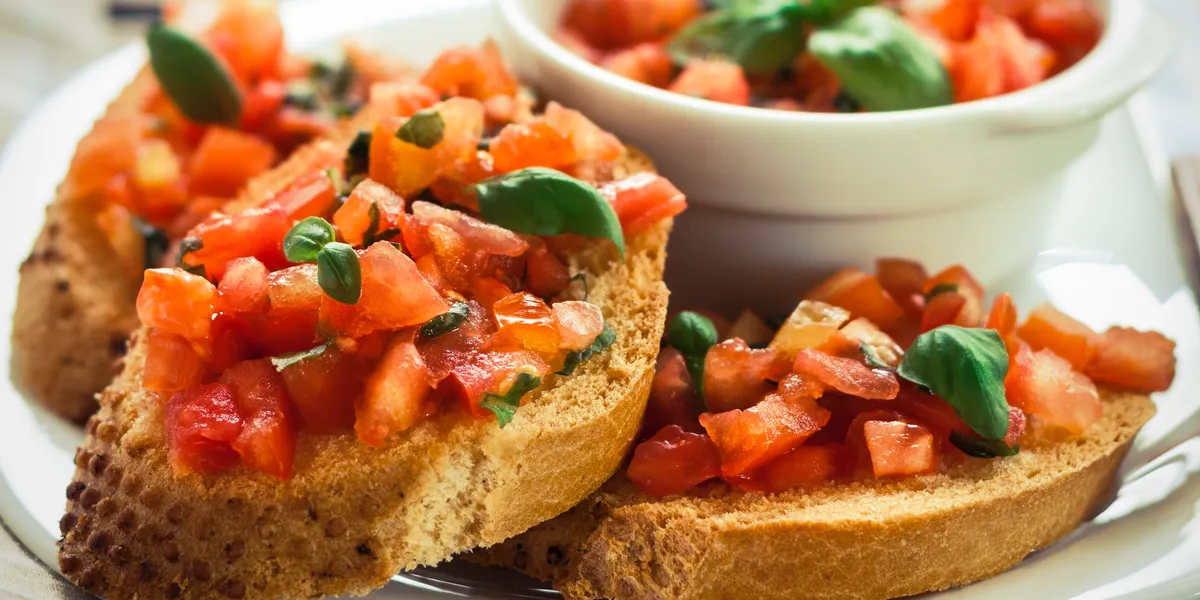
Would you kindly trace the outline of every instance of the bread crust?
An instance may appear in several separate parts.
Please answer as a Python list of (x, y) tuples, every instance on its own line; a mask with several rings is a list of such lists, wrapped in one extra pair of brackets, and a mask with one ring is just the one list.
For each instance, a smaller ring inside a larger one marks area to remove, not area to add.
[[(368, 592), (401, 570), (440, 562), (459, 552), (496, 543), (563, 512), (600, 486), (617, 469), (637, 429), (648, 394), (666, 311), (667, 291), (661, 279), (670, 220), (629, 240), (626, 261), (618, 261), (609, 244), (594, 243), (570, 258), (572, 269), (588, 273), (590, 301), (600, 306), (618, 338), (612, 347), (581, 365), (571, 377), (548, 376), (506, 428), (450, 410), (389, 439), (380, 450), (360, 444), (352, 434), (299, 436), (293, 478), (284, 482), (241, 467), (220, 474), (173, 477), (167, 459), (162, 422), (163, 399), (147, 393), (138, 385), (145, 357), (144, 330), (134, 337), (122, 375), (100, 396), (101, 411), (89, 422), (62, 524), (60, 570), (83, 588), (111, 599), (171, 597), (195, 598), (242, 597), (296, 598)], [(646, 168), (631, 158), (622, 169)]]
[(472, 555), (473, 561), (513, 568), (553, 583), (570, 600), (609, 598), (617, 600), (743, 598), (882, 599), (947, 589), (989, 577), (1015, 566), (1033, 550), (1047, 546), (1073, 530), (1106, 493), (1115, 472), (1138, 430), (1155, 412), (1147, 396), (1104, 391), (1105, 415), (1081, 441), (1028, 440), (1019, 456), (996, 461), (971, 459), (943, 474), (893, 481), (865, 481), (769, 496), (737, 492), (717, 483), (690, 495), (657, 500), (640, 494), (621, 474), (574, 510), (503, 544)]

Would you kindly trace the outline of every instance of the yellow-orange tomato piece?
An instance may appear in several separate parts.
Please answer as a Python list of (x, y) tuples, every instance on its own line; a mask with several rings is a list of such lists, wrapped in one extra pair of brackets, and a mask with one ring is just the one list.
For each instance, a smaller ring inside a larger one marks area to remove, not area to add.
[(898, 367), (903, 357), (904, 351), (890, 336), (868, 320), (860, 318), (852, 321), (843, 327), (839, 333), (858, 344), (868, 346), (880, 360), (892, 368)]
[(604, 323), (604, 317), (599, 307), (589, 302), (583, 301), (563, 301), (556, 303), (551, 307), (555, 324), (561, 336), (560, 347), (564, 349), (577, 351), (587, 349), (603, 331)]
[(267, 171), (276, 160), (276, 150), (268, 143), (254, 136), (225, 128), (213, 127), (208, 129), (191, 158), (188, 172), (189, 178), (189, 192), (198, 194), (233, 197), (250, 178)]
[(1096, 333), (1084, 324), (1066, 315), (1048, 303), (1034, 309), (1023, 324), (1017, 329), (1017, 335), (1034, 350), (1050, 349), (1058, 356), (1069, 361), (1075, 370), (1082, 371), (1087, 365), (1095, 353), (1098, 339)]
[(159, 330), (152, 330), (147, 337), (146, 357), (142, 374), (142, 384), (145, 389), (154, 392), (175, 392), (200, 383), (205, 371), (205, 362), (188, 341), (180, 336)]
[(470, 160), (476, 152), (484, 131), (484, 109), (481, 101), (471, 98), (455, 97), (436, 104), (433, 108), (443, 119), (443, 139), (434, 149), (438, 157), (440, 173), (450, 173), (458, 162)]
[[(357, 185), (341, 207), (334, 213), (333, 222), (345, 241), (352, 246), (364, 246), (364, 241), (374, 242), (384, 239), (380, 234), (389, 233), (386, 239), (398, 237), (403, 224), (405, 204), (403, 199), (387, 187), (371, 179), (367, 179)], [(364, 236), (369, 232), (372, 222), (372, 205), (378, 213), (372, 240), (365, 240)]]
[(434, 151), (404, 141), (396, 137), (396, 133), (406, 120), (402, 118), (388, 118), (380, 121), (374, 128), (369, 152), (369, 177), (385, 185), (401, 196), (406, 197), (414, 195), (427, 187), (437, 179), (439, 172), (437, 156)]
[(137, 312), (144, 325), (156, 328), (164, 332), (179, 335), (193, 342), (204, 342), (209, 336), (216, 297), (216, 288), (206, 279), (175, 268), (158, 268), (146, 270), (136, 303)]
[(543, 120), (539, 120), (525, 124), (509, 124), (490, 142), (490, 151), (494, 160), (494, 165), (497, 172), (504, 173), (535, 166), (558, 168), (573, 164), (578, 161), (574, 145), (563, 132)]
[(133, 181), (137, 188), (143, 192), (156, 190), (173, 185), (182, 174), (182, 167), (179, 159), (168, 142), (160, 139), (150, 139), (143, 142), (138, 146), (136, 163), (133, 172)]
[(413, 332), (400, 333), (392, 340), (380, 361), (366, 381), (364, 392), (355, 406), (355, 427), (359, 440), (370, 446), (381, 446), (389, 435), (411, 428), (426, 412), (426, 400), (431, 390), (426, 381), (428, 370), (413, 341)]
[(1113, 327), (1100, 336), (1095, 354), (1085, 369), (1085, 373), (1095, 381), (1143, 392), (1160, 392), (1169, 389), (1174, 379), (1176, 367), (1175, 343), (1158, 332), (1143, 332), (1123, 327)]
[(496, 301), (492, 307), (501, 335), (510, 335), (521, 342), (525, 348), (541, 353), (556, 353), (563, 339), (556, 324), (554, 312), (547, 306), (543, 300), (526, 292), (518, 292)]
[(935, 472), (940, 461), (936, 442), (931, 432), (923, 426), (901, 421), (866, 421), (864, 425), (864, 434), (874, 474), (876, 478), (925, 474)]
[(889, 328), (905, 314), (900, 307), (883, 288), (878, 278), (854, 268), (846, 268), (838, 272), (806, 294), (804, 299), (823, 302), (846, 309), (855, 317), (867, 318), (882, 328)]
[(845, 309), (822, 302), (806, 300), (800, 302), (796, 308), (777, 332), (770, 343), (770, 347), (776, 350), (789, 361), (794, 359), (803, 350), (816, 347), (828, 341), (850, 318), (850, 313)]

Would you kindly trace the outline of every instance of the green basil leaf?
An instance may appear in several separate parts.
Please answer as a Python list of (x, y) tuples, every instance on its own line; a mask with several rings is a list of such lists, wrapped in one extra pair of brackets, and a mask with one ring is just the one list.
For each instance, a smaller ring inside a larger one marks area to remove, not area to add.
[(291, 262), (296, 263), (311, 262), (316, 260), (319, 253), (326, 245), (334, 241), (335, 237), (334, 230), (331, 224), (322, 218), (318, 217), (308, 217), (293, 226), (286, 235), (283, 242), (283, 250), (286, 258)]
[(867, 7), (852, 11), (842, 19), (813, 33), (808, 39), (808, 49), (819, 62), (836, 74), (847, 92), (867, 109), (873, 111), (886, 111), (916, 109), (952, 104), (953, 89), (945, 68), (927, 42), (899, 17), (886, 8)]
[(344, 176), (348, 179), (356, 175), (364, 174), (369, 171), (369, 153), (372, 137), (372, 132), (367, 130), (360, 130), (348, 148), (344, 163)]
[(447, 312), (437, 316), (422, 325), (419, 331), (422, 338), (430, 339), (442, 336), (457, 330), (467, 319), (470, 312), (469, 305), (465, 302), (457, 302), (451, 306)]
[(320, 286), (329, 297), (344, 304), (356, 304), (361, 295), (361, 268), (357, 254), (351, 246), (340, 242), (332, 242), (325, 245), (317, 254), (316, 259), (318, 267), (318, 282)]
[(528, 372), (521, 372), (517, 376), (510, 390), (504, 395), (489, 393), (485, 394), (480, 406), (495, 413), (498, 419), (499, 426), (503, 428), (511, 422), (520, 404), (521, 398), (527, 393), (537, 388), (541, 383), (541, 378)]
[(534, 167), (516, 171), (487, 180), (473, 187), (477, 190), (480, 215), (486, 221), (517, 232), (533, 235), (551, 235), (570, 233), (609, 239), (616, 245), (623, 258), (625, 249), (624, 237), (619, 220), (609, 202), (592, 186), (558, 171), (540, 167)]
[(714, 56), (723, 56), (738, 64), (749, 74), (769, 74), (789, 65), (804, 48), (804, 24), (805, 10), (797, 0), (769, 0), (752, 2), (732, 2), (723, 9), (712, 12), (694, 21), (674, 36), (666, 48), (676, 63), (684, 65), (695, 59), (708, 59)]
[(363, 247), (366, 248), (376, 241), (376, 237), (379, 232), (379, 228), (381, 219), (381, 212), (377, 204), (373, 202), (369, 205), (368, 211), (369, 221), (368, 226), (363, 236)]
[(197, 41), (176, 29), (159, 26), (151, 29), (147, 37), (150, 65), (162, 89), (189, 120), (201, 124), (218, 124), (234, 127), (241, 121), (242, 99), (232, 78), (215, 56)]
[(396, 137), (401, 140), (425, 149), (431, 149), (443, 140), (444, 132), (444, 120), (436, 110), (430, 109), (423, 109), (412, 116), (397, 130)]
[(968, 328), (949, 325), (934, 329), (919, 336), (906, 353), (897, 371), (902, 378), (929, 389), (952, 406), (957, 415), (972, 429), (988, 440), (1002, 440), (1007, 433), (1009, 424), (1009, 407), (1006, 400), (1004, 382), (1008, 367), (1008, 355), (1003, 341), (998, 333), (992, 329)]
[(950, 442), (969, 456), (980, 458), (993, 458), (1009, 456), (1013, 456), (1019, 453), (1019, 445), (1009, 446), (1002, 440), (990, 440), (965, 434), (952, 430), (950, 434)]
[(326, 342), (313, 348), (304, 351), (285, 354), (275, 357), (270, 358), (272, 365), (276, 368), (277, 372), (281, 372), (287, 368), (311, 358), (321, 355), (329, 348), (331, 342), (327, 341)]
[(616, 340), (616, 335), (609, 326), (606, 321), (602, 331), (588, 348), (580, 351), (573, 351), (568, 354), (565, 359), (563, 368), (556, 373), (559, 375), (568, 376), (572, 375), (577, 367), (591, 358), (595, 355), (609, 348)]
[(178, 252), (176, 259), (176, 266), (182, 268), (186, 265), (185, 258), (187, 254), (203, 249), (204, 245), (202, 239), (197, 237), (188, 237), (180, 241)]
[(943, 293), (948, 293), (957, 292), (959, 288), (958, 284), (954, 283), (937, 283), (924, 297), (927, 302), (933, 298)]
[(676, 315), (667, 326), (667, 341), (683, 355), (685, 364), (697, 392), (703, 397), (703, 384), (706, 355), (709, 349), (718, 342), (717, 332), (711, 320), (693, 311), (683, 311)]

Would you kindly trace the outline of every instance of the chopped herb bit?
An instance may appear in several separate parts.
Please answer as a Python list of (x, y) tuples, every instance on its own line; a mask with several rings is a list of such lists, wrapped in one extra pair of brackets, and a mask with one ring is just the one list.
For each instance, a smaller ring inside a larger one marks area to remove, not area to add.
[(373, 202), (368, 207), (369, 224), (363, 236), (363, 248), (368, 247), (374, 242), (379, 229), (381, 218), (381, 212), (377, 204)]
[(184, 259), (187, 254), (203, 249), (204, 245), (202, 239), (195, 237), (188, 237), (180, 241), (176, 262), (176, 266), (181, 266), (185, 263)]
[(135, 216), (132, 223), (144, 239), (144, 266), (148, 269), (161, 266), (163, 257), (166, 253), (170, 245), (170, 240), (164, 231)]
[(836, 111), (842, 113), (856, 113), (860, 111), (861, 106), (847, 91), (842, 89), (835, 98), (833, 103)]
[(570, 278), (569, 283), (572, 283), (579, 280), (583, 285), (584, 293), (583, 300), (588, 301), (590, 293), (586, 273), (580, 272)]
[(444, 132), (444, 120), (436, 110), (430, 109), (424, 109), (416, 113), (397, 130), (396, 137), (403, 141), (425, 149), (431, 149), (443, 140)]
[(595, 355), (609, 348), (616, 340), (616, 335), (606, 322), (602, 331), (588, 348), (581, 351), (571, 351), (566, 357), (563, 368), (557, 374), (565, 376), (571, 375), (579, 365), (588, 360)]
[(367, 173), (369, 169), (369, 153), (372, 137), (372, 133), (367, 130), (360, 130), (350, 145), (344, 163), (344, 176), (347, 178), (360, 174)]
[(503, 428), (513, 420), (516, 411), (519, 407), (521, 398), (527, 393), (537, 388), (541, 383), (541, 378), (528, 372), (519, 372), (508, 393), (502, 395), (490, 393), (485, 394), (480, 406), (495, 413), (500, 427)]
[(470, 313), (469, 306), (466, 302), (457, 302), (451, 306), (447, 312), (437, 316), (422, 325), (420, 329), (420, 336), (425, 339), (430, 339), (442, 336), (457, 330), (467, 319)]
[(179, 266), (182, 270), (191, 274), (201, 277), (207, 278), (206, 269), (204, 265), (189, 265), (185, 264)]
[(311, 349), (299, 352), (285, 354), (269, 359), (278, 372), (281, 372), (287, 368), (311, 358), (321, 355), (328, 349), (332, 342), (328, 341)]

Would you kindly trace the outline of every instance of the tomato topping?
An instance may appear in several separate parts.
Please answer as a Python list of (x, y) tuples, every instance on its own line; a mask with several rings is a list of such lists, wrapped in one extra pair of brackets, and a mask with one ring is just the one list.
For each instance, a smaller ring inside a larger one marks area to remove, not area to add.
[(206, 279), (175, 268), (147, 269), (136, 303), (137, 313), (143, 324), (166, 333), (176, 334), (195, 342), (205, 341), (209, 336), (217, 289)]
[(1013, 447), (1017, 445), (1027, 426), (1027, 420), (1023, 410), (1014, 406), (1009, 406), (1009, 428), (1003, 441), (1008, 447)]
[[(494, 418), (494, 413), (481, 406), (486, 394), (491, 393), (501, 394), (507, 391), (507, 386), (514, 382), (517, 372), (528, 372), (541, 376), (549, 372), (549, 367), (537, 353), (526, 351), (497, 351), (480, 353), (464, 356), (466, 360), (454, 366), (439, 388), (444, 394), (460, 403), (475, 418), (485, 419)], [(522, 402), (526, 402), (530, 395), (522, 396)]]
[(881, 258), (876, 261), (876, 275), (881, 286), (887, 293), (904, 311), (910, 317), (919, 318), (923, 311), (925, 303), (923, 289), (924, 283), (928, 279), (928, 275), (923, 265), (915, 261), (897, 258)]
[(538, 120), (530, 123), (514, 123), (505, 126), (496, 137), (492, 139), (489, 148), (493, 157), (496, 172), (505, 173), (535, 166), (558, 168), (573, 164), (579, 160), (573, 143), (566, 134), (544, 120)]
[(1007, 397), (1010, 404), (1038, 417), (1048, 424), (1061, 428), (1073, 434), (1081, 433), (1100, 418), (1103, 410), (1098, 391), (1093, 382), (1086, 376), (1073, 370), (1070, 363), (1047, 349), (1035, 353), (1023, 346), (1012, 361), (1005, 383)]
[(807, 300), (822, 302), (846, 309), (855, 317), (867, 318), (882, 328), (888, 328), (904, 315), (900, 307), (883, 288), (879, 280), (875, 277), (853, 268), (847, 268), (838, 272), (804, 295)]
[(560, 301), (551, 306), (555, 325), (560, 335), (560, 348), (577, 351), (587, 349), (603, 331), (604, 325), (604, 318), (599, 306), (583, 301)]
[(699, 3), (692, 0), (575, 0), (568, 5), (564, 14), (564, 23), (567, 29), (578, 33), (589, 44), (598, 48), (607, 49), (642, 42), (659, 40), (668, 37), (699, 14)]
[(1087, 365), (1084, 372), (1094, 380), (1141, 392), (1160, 392), (1169, 389), (1174, 379), (1176, 360), (1174, 355), (1175, 343), (1158, 332), (1140, 332), (1129, 328), (1113, 327), (1100, 336), (1094, 355)]
[(792, 367), (796, 373), (809, 376), (832, 389), (864, 399), (889, 400), (896, 398), (899, 392), (899, 384), (893, 372), (877, 369), (872, 369), (856, 359), (833, 356), (810, 349), (799, 352)]
[(901, 421), (867, 421), (863, 425), (867, 448), (869, 452), (873, 471), (876, 478), (925, 474), (935, 472), (940, 459), (933, 436), (928, 429), (922, 426)]
[(374, 109), (385, 115), (392, 116), (408, 117), (423, 109), (431, 107), (439, 101), (439, 94), (425, 85), (417, 83), (398, 81), (380, 81), (372, 84), (369, 90), (369, 104)]
[(614, 53), (599, 61), (599, 65), (609, 71), (631, 80), (665, 89), (670, 83), (673, 69), (673, 62), (664, 45), (660, 43), (647, 42)]
[(1018, 351), (1017, 327), (1018, 313), (1010, 293), (1003, 293), (996, 297), (986, 322), (986, 327), (997, 331), (1003, 340), (1010, 357)]
[(177, 335), (156, 330), (151, 330), (147, 339), (146, 357), (142, 375), (142, 386), (147, 390), (153, 392), (175, 392), (192, 386), (200, 382), (205, 373), (205, 362), (186, 339)]
[(539, 243), (530, 250), (526, 257), (526, 267), (525, 278), (526, 288), (538, 296), (546, 298), (555, 296), (563, 292), (570, 285), (571, 276), (569, 270), (548, 248), (544, 243)]
[(271, 273), (268, 278), (268, 294), (271, 311), (275, 314), (298, 311), (316, 312), (320, 309), (323, 295), (317, 279), (317, 264), (308, 263), (290, 267)]
[(345, 305), (324, 295), (321, 306), (321, 320), (335, 331), (349, 337), (358, 338), (375, 331), (400, 329), (421, 324), (447, 311), (450, 306), (422, 276), (411, 259), (387, 242), (379, 242), (367, 249), (360, 257), (362, 277), (361, 297), (356, 305)]
[(543, 300), (526, 292), (520, 292), (508, 296), (494, 303), (492, 309), (499, 329), (498, 336), (509, 337), (516, 340), (522, 347), (544, 354), (555, 354), (563, 340), (557, 324), (556, 315)]
[(239, 363), (226, 370), (219, 381), (232, 389), (234, 401), (243, 420), (243, 426), (232, 446), (247, 466), (283, 479), (290, 479), (295, 451), (297, 425), (284, 380), (268, 359), (258, 359)]
[(378, 447), (392, 434), (403, 431), (413, 426), (427, 412), (426, 400), (431, 390), (427, 382), (428, 370), (413, 341), (414, 330), (394, 336), (383, 357), (366, 381), (364, 391), (359, 402), (355, 406), (355, 427), (359, 440), (368, 445)]
[(191, 158), (188, 172), (189, 178), (189, 191), (194, 194), (205, 194), (226, 197), (233, 197), (249, 179), (268, 170), (276, 160), (276, 151), (271, 145), (255, 136), (224, 128), (214, 127), (208, 129)]
[(421, 79), (421, 83), (443, 96), (467, 96), (481, 101), (499, 95), (514, 96), (518, 90), (517, 82), (508, 69), (494, 43), (489, 40), (479, 49), (463, 47), (449, 50), (440, 54)]
[(750, 408), (775, 386), (767, 380), (778, 381), (788, 374), (788, 361), (771, 348), (751, 349), (742, 339), (736, 338), (716, 344), (709, 349), (705, 359), (703, 391), (705, 405), (710, 412), (721, 413), (729, 410)]
[(419, 338), (416, 342), (419, 351), (429, 370), (428, 380), (431, 387), (437, 387), (455, 368), (471, 361), (483, 344), (496, 330), (495, 324), (484, 307), (478, 301), (467, 301), (468, 311), (467, 319), (455, 330), (447, 334), (430, 339)]
[(164, 422), (169, 461), (175, 476), (182, 476), (194, 472), (205, 473), (216, 472), (230, 467), (237, 461), (238, 455), (232, 445), (242, 431), (243, 421), (237, 410), (232, 389), (227, 385), (217, 383), (193, 386), (177, 392), (171, 396), (165, 407)]
[(920, 332), (926, 332), (945, 325), (958, 325), (966, 327), (974, 326), (969, 318), (971, 313), (970, 302), (967, 296), (955, 291), (946, 291), (938, 293), (928, 300), (923, 311), (920, 327)]
[(1053, 45), (1078, 48), (1082, 54), (1088, 51), (1097, 44), (1102, 34), (1103, 24), (1095, 6), (1085, 0), (1055, 0), (1034, 3), (1027, 21), (1028, 29), (1035, 35)]
[(881, 330), (871, 322), (863, 318), (859, 318), (852, 321), (843, 327), (839, 334), (853, 341), (859, 346), (865, 345), (873, 352), (875, 356), (888, 366), (894, 369), (898, 367), (903, 357), (904, 353), (900, 345), (895, 342), (889, 335)]
[(244, 81), (252, 81), (275, 74), (283, 54), (283, 29), (273, 2), (255, 1), (225, 2), (207, 34), (237, 76)]
[(628, 236), (635, 235), (666, 219), (682, 213), (687, 207), (686, 196), (667, 179), (652, 173), (639, 173), (601, 186), (600, 191), (610, 202), (620, 221), (624, 232)]
[[(364, 246), (365, 235), (370, 233), (372, 237), (371, 242), (391, 239), (399, 236), (405, 215), (405, 201), (385, 186), (368, 178), (356, 186), (345, 202), (333, 215), (333, 223), (346, 242), (353, 246)], [(372, 211), (376, 215), (373, 220)]]
[(73, 156), (67, 177), (63, 185), (63, 193), (75, 197), (84, 197), (101, 191), (115, 175), (132, 171), (137, 161), (137, 152), (143, 136), (142, 122), (134, 116), (104, 117), (96, 123), (91, 132), (80, 141)]
[(986, 0), (946, 0), (941, 6), (928, 15), (929, 22), (939, 30), (946, 38), (958, 42), (968, 41), (974, 34), (976, 25), (980, 20)]
[(715, 444), (705, 434), (688, 432), (677, 425), (668, 425), (653, 436), (636, 447), (626, 473), (632, 483), (645, 493), (655, 496), (664, 496), (681, 493), (709, 479), (715, 478), (721, 474), (721, 457)]
[(317, 344), (318, 313), (311, 311), (270, 311), (265, 315), (234, 318), (229, 322), (229, 327), (237, 334), (247, 351), (257, 356), (269, 356), (306, 350)]
[(1034, 309), (1016, 332), (1022, 341), (1028, 343), (1033, 350), (1050, 349), (1055, 354), (1071, 363), (1074, 369), (1082, 371), (1095, 353), (1098, 340), (1095, 332), (1084, 324), (1064, 314), (1048, 303)]
[(273, 199), (292, 220), (301, 220), (308, 217), (326, 215), (334, 204), (336, 197), (336, 191), (333, 181), (329, 175), (321, 170), (300, 177), (278, 194)]
[(485, 114), (483, 104), (477, 99), (457, 97), (445, 100), (434, 107), (443, 120), (443, 141), (435, 147), (439, 162), (439, 173), (449, 173), (457, 163), (470, 160), (476, 153), (484, 132), (485, 124)]
[(750, 104), (751, 91), (742, 68), (734, 63), (723, 60), (692, 60), (669, 86), (669, 90), (681, 94), (723, 103), (746, 106)]
[(358, 357), (346, 354), (334, 347), (314, 357), (308, 358), (283, 370), (282, 375), (303, 427), (307, 431), (320, 434), (338, 433), (355, 426), (355, 400), (362, 390), (365, 379), (369, 372), (369, 364)]
[(817, 347), (829, 340), (850, 318), (850, 314), (844, 309), (824, 303), (806, 300), (799, 303), (796, 308), (776, 333), (769, 345), (789, 360), (794, 360), (798, 353), (806, 349)]
[(566, 136), (573, 146), (576, 160), (612, 161), (618, 159), (624, 151), (624, 145), (613, 135), (603, 130), (578, 111), (566, 108), (552, 100), (546, 107), (542, 117), (544, 121)]
[(432, 203), (421, 201), (417, 201), (412, 204), (413, 215), (421, 220), (421, 223), (443, 225), (451, 229), (461, 236), (472, 251), (477, 251), (489, 254), (513, 257), (522, 256), (529, 248), (529, 244), (512, 231), (488, 223), (463, 212), (444, 208)]
[(263, 130), (274, 118), (282, 106), (287, 94), (285, 86), (279, 81), (271, 79), (261, 80), (253, 89), (247, 91), (243, 98), (243, 108), (240, 129), (244, 131), (255, 132)]
[(677, 425), (689, 431), (699, 432), (704, 430), (699, 426), (698, 417), (700, 413), (701, 401), (696, 393), (682, 356), (677, 349), (669, 347), (661, 351), (657, 360), (655, 373), (643, 421), (642, 430), (643, 434), (648, 435), (668, 425)]
[(801, 444), (829, 421), (830, 412), (817, 405), (813, 397), (786, 397), (776, 393), (768, 395), (756, 405), (746, 410), (733, 410), (720, 413), (705, 413), (700, 416), (700, 422), (719, 449), (721, 457), (721, 472), (723, 476), (734, 477), (754, 471)]
[(259, 261), (252, 257), (234, 259), (229, 263), (224, 276), (218, 286), (218, 306), (222, 312), (238, 315), (263, 315), (272, 307), (268, 294), (269, 273), (266, 267)]
[(202, 247), (184, 256), (184, 263), (194, 266), (203, 266), (207, 276), (220, 280), (229, 262), (239, 257), (255, 257), (272, 271), (290, 265), (283, 254), (282, 242), (292, 225), (291, 219), (277, 204), (270, 204), (263, 207), (249, 208), (233, 216), (216, 215), (193, 229), (187, 236), (200, 239)]
[(794, 449), (767, 464), (754, 478), (759, 481), (766, 492), (776, 493), (798, 488), (814, 487), (831, 480), (837, 476), (844, 460), (845, 449), (841, 445), (833, 444), (810, 445), (806, 444)]
[(488, 152), (482, 151), (477, 151), (470, 158), (456, 163), (453, 169), (443, 171), (442, 176), (430, 186), (430, 190), (438, 200), (448, 205), (457, 205), (473, 210), (478, 210), (477, 194), (472, 186), (485, 180), (489, 179), (497, 174), (492, 155)]

